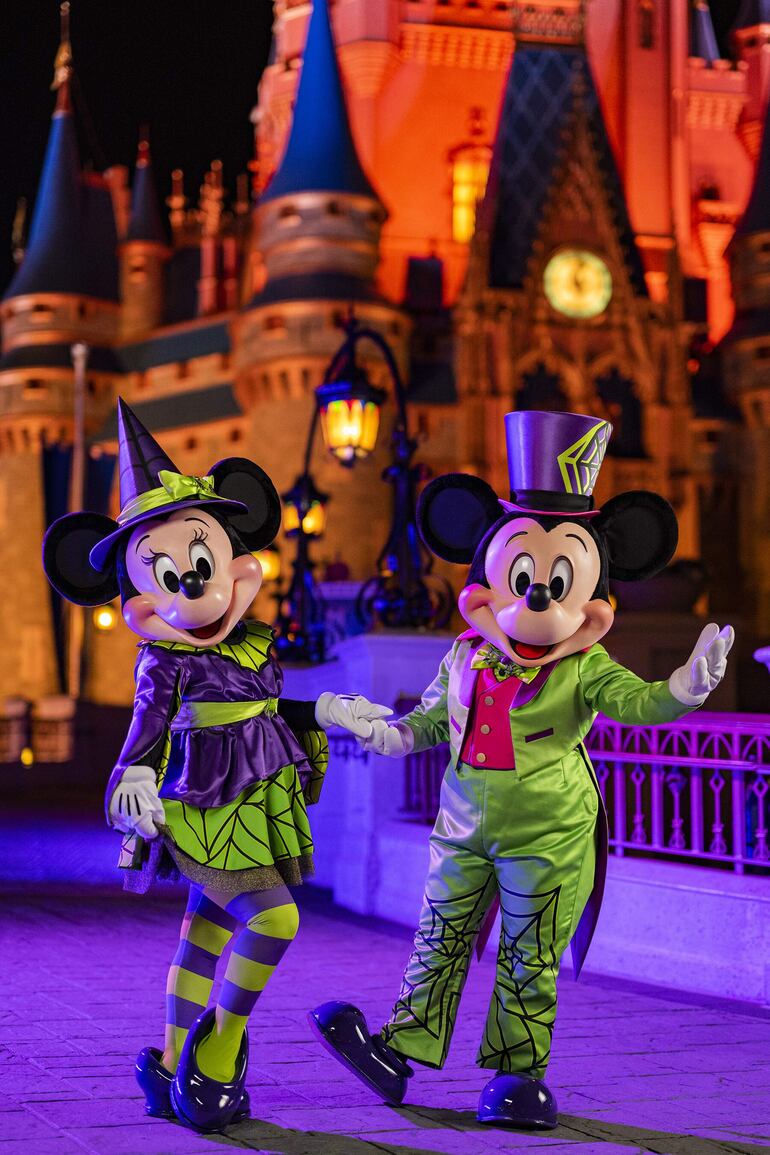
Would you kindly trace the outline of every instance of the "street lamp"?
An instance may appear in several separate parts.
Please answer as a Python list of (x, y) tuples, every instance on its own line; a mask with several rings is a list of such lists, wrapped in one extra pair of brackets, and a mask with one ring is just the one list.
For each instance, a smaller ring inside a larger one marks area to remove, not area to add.
[(374, 344), (382, 354), (393, 383), (398, 412), (392, 436), (393, 461), (382, 476), (394, 486), (393, 520), (387, 541), (378, 559), (377, 574), (362, 586), (358, 601), (359, 616), (365, 621), (378, 620), (388, 627), (409, 628), (444, 625), (452, 608), (452, 589), (446, 581), (430, 576), (432, 558), (418, 536), (415, 514), (417, 484), (429, 476), (426, 467), (411, 463), (417, 444), (408, 434), (406, 391), (393, 353), (385, 340), (376, 330), (360, 327), (353, 316), (344, 324), (345, 339), (327, 366), (322, 384), (316, 389), (316, 400), (305, 449), (303, 470), (292, 488), (284, 496), (284, 527), (287, 537), (296, 539), (297, 549), (291, 584), (282, 602), (276, 625), (276, 645), (283, 659), (316, 662), (325, 660), (324, 602), (313, 578), (307, 544), (323, 534), (328, 496), (317, 489), (308, 469), (319, 419), (328, 449), (339, 462), (349, 468), (373, 451), (378, 433), (380, 410), (387, 397), (386, 391), (372, 386), (355, 356), (358, 343), (365, 340)]
[[(353, 316), (345, 324), (345, 340), (328, 365), (323, 384), (315, 391), (327, 446), (334, 455), (350, 466), (373, 449), (379, 422), (379, 410), (386, 396), (384, 390), (374, 390), (357, 364), (355, 354), (360, 341), (369, 341), (382, 353), (392, 381), (398, 410), (391, 440), (393, 459), (382, 475), (394, 488), (393, 516), (390, 533), (377, 562), (377, 574), (364, 585), (359, 596), (359, 615), (365, 620), (378, 620), (385, 626), (399, 628), (437, 627), (447, 623), (452, 607), (452, 591), (447, 581), (431, 576), (432, 558), (420, 540), (416, 525), (416, 486), (430, 475), (425, 466), (411, 462), (418, 443), (409, 436), (406, 391), (396, 360), (388, 343), (376, 330), (359, 326)], [(346, 447), (337, 433), (340, 428), (357, 433), (358, 440)], [(336, 417), (334, 408), (341, 403), (348, 405), (349, 421)], [(356, 399), (362, 416), (355, 418), (351, 399)]]

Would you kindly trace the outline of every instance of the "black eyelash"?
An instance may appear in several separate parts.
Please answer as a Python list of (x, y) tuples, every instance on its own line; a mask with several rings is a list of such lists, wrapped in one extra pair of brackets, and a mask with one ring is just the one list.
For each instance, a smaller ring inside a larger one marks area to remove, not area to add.
[(208, 534), (203, 530), (197, 530), (196, 528), (191, 544), (192, 544), (198, 541), (203, 541), (207, 540)]
[(150, 566), (159, 555), (160, 557), (159, 553), (151, 551), (150, 557), (146, 557), (140, 554), (140, 560), (146, 565)]

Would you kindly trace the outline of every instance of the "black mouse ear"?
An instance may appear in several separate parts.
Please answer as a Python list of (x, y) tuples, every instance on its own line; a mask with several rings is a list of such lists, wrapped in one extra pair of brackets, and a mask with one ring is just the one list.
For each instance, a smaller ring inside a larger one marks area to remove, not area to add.
[(63, 517), (52, 523), (45, 535), (43, 545), (43, 568), (51, 584), (65, 599), (82, 606), (95, 606), (108, 603), (118, 596), (119, 588), (114, 566), (101, 573), (90, 564), (89, 553), (94, 546), (118, 528), (116, 523), (104, 515), (87, 512), (78, 512)]
[(210, 471), (216, 492), (221, 497), (242, 502), (247, 508), (247, 512), (242, 514), (227, 514), (228, 520), (247, 548), (252, 552), (263, 548), (272, 542), (280, 529), (281, 519), (280, 498), (270, 478), (259, 466), (247, 459), (239, 458), (228, 458), (215, 464)]
[(491, 525), (503, 515), (497, 496), (486, 482), (474, 476), (456, 473), (444, 475), (430, 482), (420, 496), (417, 508), (417, 524), (424, 542), (432, 552), (445, 560), (459, 564), (470, 564), (478, 545)]
[(605, 504), (593, 524), (607, 546), (609, 557), (609, 577), (624, 581), (643, 580), (653, 576), (664, 568), (674, 553), (678, 540), (678, 529), (676, 516), (670, 504), (659, 495), (646, 491), (630, 491), (616, 496)]

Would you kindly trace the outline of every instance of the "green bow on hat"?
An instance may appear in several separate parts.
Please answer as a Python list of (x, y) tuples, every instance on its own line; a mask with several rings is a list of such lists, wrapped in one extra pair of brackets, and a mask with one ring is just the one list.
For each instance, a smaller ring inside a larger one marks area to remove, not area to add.
[(497, 682), (501, 682), (514, 675), (526, 683), (532, 682), (539, 672), (541, 667), (526, 668), (512, 661), (491, 643), (487, 643), (479, 648), (471, 662), (471, 668), (475, 670), (487, 668), (491, 669)]
[(214, 487), (214, 480), (212, 474), (201, 477), (181, 474), (170, 470), (160, 470), (158, 474), (161, 486), (140, 494), (123, 509), (117, 519), (119, 525), (123, 525), (139, 516), (181, 500), (203, 498), (215, 500), (218, 496)]

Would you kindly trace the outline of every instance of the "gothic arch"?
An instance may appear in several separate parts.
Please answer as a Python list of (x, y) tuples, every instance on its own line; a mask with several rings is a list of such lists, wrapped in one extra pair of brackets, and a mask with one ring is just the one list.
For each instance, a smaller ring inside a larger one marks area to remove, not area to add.
[[(576, 368), (568, 359), (561, 357), (546, 349), (536, 349), (527, 353), (516, 362), (513, 369), (514, 391), (513, 403), (516, 408), (551, 408), (557, 411), (567, 411), (579, 406), (582, 392), (580, 377)], [(519, 400), (523, 389), (530, 388), (529, 403), (520, 407)], [(536, 404), (538, 377), (541, 383), (542, 401)], [(550, 398), (553, 404), (547, 404)]]
[(613, 424), (613, 432), (607, 452), (612, 456), (630, 458), (641, 458), (646, 456), (643, 439), (643, 409), (636, 385), (632, 377), (613, 364), (594, 376), (593, 382), (595, 398), (594, 411)]

